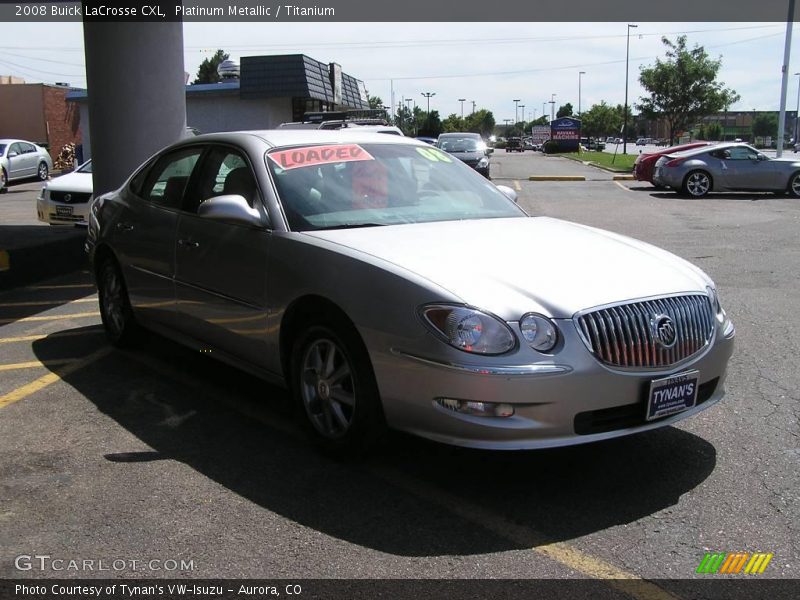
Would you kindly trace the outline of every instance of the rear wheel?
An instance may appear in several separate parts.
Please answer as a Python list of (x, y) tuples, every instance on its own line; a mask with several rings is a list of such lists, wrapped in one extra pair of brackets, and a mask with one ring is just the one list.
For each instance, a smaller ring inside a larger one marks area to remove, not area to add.
[(293, 346), (291, 370), (292, 388), (295, 400), (314, 439), (322, 449), (336, 453), (359, 454), (372, 447), (379, 438), (384, 428), (384, 423), (377, 386), (369, 357), (357, 333), (351, 326), (333, 320), (309, 326), (299, 335)]
[(683, 193), (695, 198), (702, 198), (712, 189), (712, 181), (710, 175), (704, 171), (692, 171), (685, 177), (683, 185)]
[(133, 345), (141, 331), (134, 318), (125, 284), (119, 267), (114, 259), (107, 257), (102, 262), (97, 271), (97, 283), (101, 317), (107, 336), (114, 346), (123, 347)]
[(49, 173), (48, 165), (44, 162), (40, 162), (37, 172), (38, 179), (42, 181), (47, 180)]
[(800, 197), (800, 172), (797, 172), (790, 178), (787, 190), (790, 196), (795, 197)]

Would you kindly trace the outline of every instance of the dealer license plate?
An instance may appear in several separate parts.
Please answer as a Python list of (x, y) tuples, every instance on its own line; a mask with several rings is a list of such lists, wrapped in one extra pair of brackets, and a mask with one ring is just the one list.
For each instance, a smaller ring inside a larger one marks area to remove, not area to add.
[(679, 413), (695, 406), (697, 398), (699, 371), (695, 370), (681, 373), (669, 377), (651, 381), (648, 402), (646, 420), (651, 420)]
[(55, 207), (57, 216), (73, 216), (73, 206), (60, 206), (60, 205)]

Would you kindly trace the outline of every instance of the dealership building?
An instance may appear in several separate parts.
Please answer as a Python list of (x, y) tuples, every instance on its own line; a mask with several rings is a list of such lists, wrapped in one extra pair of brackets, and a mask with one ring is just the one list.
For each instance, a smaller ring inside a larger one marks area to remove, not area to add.
[[(369, 108), (366, 89), (363, 82), (342, 71), (337, 63), (323, 63), (303, 54), (242, 57), (240, 69), (230, 69), (220, 83), (186, 85), (186, 124), (202, 133), (275, 128), (282, 123), (302, 120), (304, 113)], [(87, 90), (71, 90), (66, 97), (67, 101), (75, 104), (80, 114), (80, 132), (83, 142), (83, 159), (91, 157), (90, 119)], [(138, 118), (148, 118), (145, 113)]]

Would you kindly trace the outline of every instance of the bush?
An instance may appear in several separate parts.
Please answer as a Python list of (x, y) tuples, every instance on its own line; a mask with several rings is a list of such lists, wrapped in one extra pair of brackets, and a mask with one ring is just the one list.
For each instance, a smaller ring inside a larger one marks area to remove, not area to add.
[(543, 148), (543, 152), (547, 154), (552, 153), (559, 153), (559, 144), (555, 141), (549, 140), (544, 143)]

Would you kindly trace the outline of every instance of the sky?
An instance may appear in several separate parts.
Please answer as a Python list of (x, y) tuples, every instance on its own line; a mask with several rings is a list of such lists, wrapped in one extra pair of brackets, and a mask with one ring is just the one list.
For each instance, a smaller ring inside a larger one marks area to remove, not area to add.
[[(581, 77), (581, 106), (584, 110), (603, 99), (611, 104), (624, 103), (625, 83), (626, 23), (184, 23), (184, 68), (193, 78), (201, 61), (221, 47), (235, 59), (252, 55), (304, 53), (322, 62), (339, 62), (344, 72), (364, 81), (370, 94), (380, 96), (388, 107), (393, 89), (395, 106), (405, 98), (413, 98), (421, 108), (427, 107), (422, 92), (434, 92), (430, 107), (444, 116), (462, 113), (459, 98), (465, 98), (464, 113), (469, 113), (474, 99), (477, 108), (491, 109), (497, 122), (515, 118), (515, 98), (522, 104), (526, 120), (540, 116), (555, 94), (555, 108), (569, 101), (577, 112), (579, 71), (586, 71)], [(686, 32), (690, 46), (701, 43), (712, 57), (723, 59), (719, 79), (740, 94), (741, 99), (731, 110), (778, 110), (786, 25), (781, 23), (639, 23), (630, 35), (629, 102), (632, 106), (644, 92), (638, 81), (639, 69), (665, 54), (661, 36), (673, 37)], [(22, 76), (29, 82), (66, 82), (82, 88), (86, 83), (81, 23), (25, 23), (5, 28), (0, 47), (0, 75)], [(789, 74), (800, 72), (800, 30), (794, 32)], [(798, 76), (790, 76), (786, 110), (795, 110), (798, 96)]]

